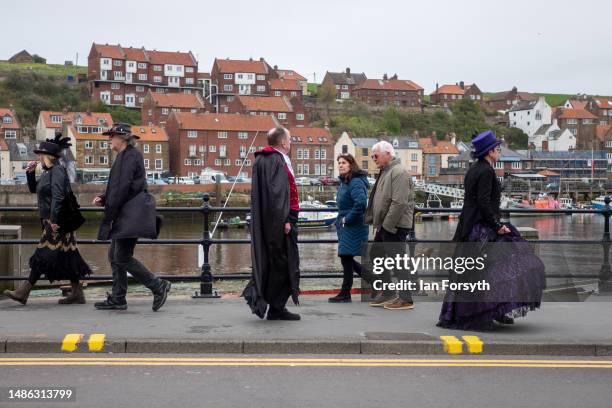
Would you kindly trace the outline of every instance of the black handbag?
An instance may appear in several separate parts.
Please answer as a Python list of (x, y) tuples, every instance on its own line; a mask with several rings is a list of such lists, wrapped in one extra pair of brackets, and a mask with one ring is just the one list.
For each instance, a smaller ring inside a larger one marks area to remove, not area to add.
[[(79, 204), (76, 197), (72, 191), (67, 177), (66, 176), (67, 184), (65, 187), (66, 194), (64, 199), (61, 203), (57, 221), (59, 226), (59, 233), (68, 233), (76, 231), (84, 224), (85, 220), (81, 213)], [(50, 180), (52, 186), (52, 172), (50, 172)]]

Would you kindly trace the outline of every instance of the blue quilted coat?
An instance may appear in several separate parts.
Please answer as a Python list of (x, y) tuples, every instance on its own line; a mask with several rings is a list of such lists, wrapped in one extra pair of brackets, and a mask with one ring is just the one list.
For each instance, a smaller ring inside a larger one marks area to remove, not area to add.
[(362, 249), (362, 245), (367, 242), (369, 228), (364, 223), (364, 217), (367, 204), (369, 184), (365, 173), (360, 172), (353, 176), (348, 184), (343, 177), (339, 177), (340, 184), (336, 199), (338, 208), (338, 217), (336, 221), (336, 228), (339, 242), (338, 247), (338, 255), (350, 255), (357, 256), (361, 255)]

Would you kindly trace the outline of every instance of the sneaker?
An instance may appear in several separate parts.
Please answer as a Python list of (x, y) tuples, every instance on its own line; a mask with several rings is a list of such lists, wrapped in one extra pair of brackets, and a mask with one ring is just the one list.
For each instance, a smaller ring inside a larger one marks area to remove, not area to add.
[(169, 292), (171, 288), (171, 284), (169, 281), (163, 280), (162, 280), (162, 286), (160, 290), (161, 291), (156, 294), (154, 294), (154, 299), (152, 309), (153, 311), (157, 311), (163, 306), (166, 301)]
[(386, 304), (391, 303), (398, 299), (396, 295), (390, 295), (383, 293), (381, 293), (369, 303), (369, 306), (376, 307), (384, 307)]
[(127, 310), (127, 303), (125, 300), (121, 301), (114, 299), (111, 295), (107, 293), (107, 299), (102, 302), (95, 302), (94, 307), (98, 310)]
[(384, 305), (384, 309), (391, 310), (410, 310), (414, 308), (414, 304), (397, 298), (392, 302), (388, 303)]
[(301, 320), (301, 318), (299, 314), (292, 313), (287, 310), (286, 308), (281, 311), (282, 312), (277, 312), (273, 309), (270, 308), (267, 315), (267, 320), (279, 320), (296, 321)]

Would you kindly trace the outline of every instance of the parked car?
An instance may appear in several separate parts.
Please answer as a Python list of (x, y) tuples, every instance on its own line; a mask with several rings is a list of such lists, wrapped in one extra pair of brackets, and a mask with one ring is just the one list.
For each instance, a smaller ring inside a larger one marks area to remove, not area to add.
[(322, 183), (319, 179), (315, 178), (310, 178), (310, 185), (317, 186), (321, 186), (322, 184)]
[(167, 185), (168, 183), (161, 179), (147, 178), (147, 183), (150, 185)]
[(319, 180), (324, 186), (335, 186), (339, 185), (339, 181), (337, 178), (328, 176), (322, 176), (324, 177), (320, 177)]
[(190, 185), (195, 185), (195, 183), (193, 179), (189, 177), (178, 177), (177, 180), (177, 184)]
[(299, 177), (295, 179), (296, 185), (301, 186), (308, 186), (310, 185), (310, 181), (311, 179), (307, 177)]
[(376, 179), (371, 177), (368, 177), (367, 179), (370, 185), (370, 187), (373, 187), (376, 182)]

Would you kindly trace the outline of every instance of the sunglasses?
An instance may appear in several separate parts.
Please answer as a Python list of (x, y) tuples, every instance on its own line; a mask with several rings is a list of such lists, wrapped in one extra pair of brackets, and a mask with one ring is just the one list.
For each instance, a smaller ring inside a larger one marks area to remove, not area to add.
[(379, 155), (378, 154), (374, 154), (370, 157), (374, 160), (378, 159)]

